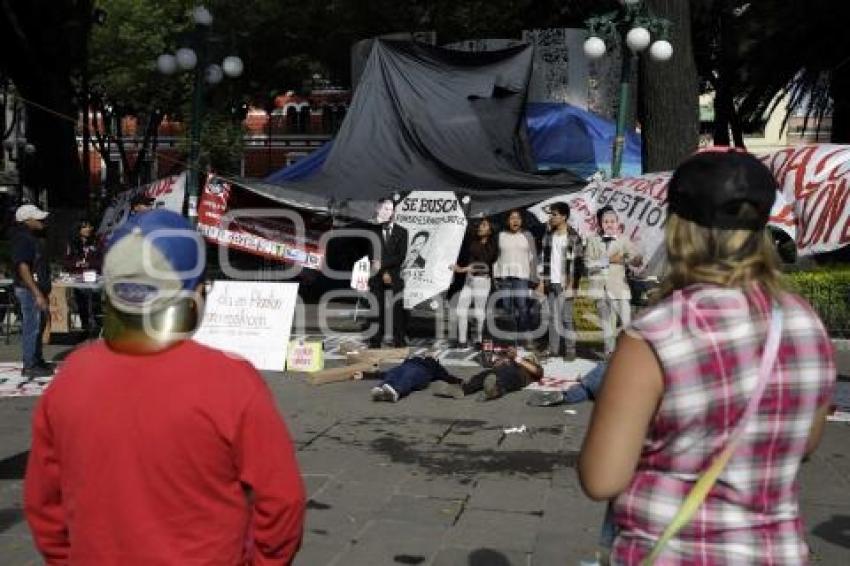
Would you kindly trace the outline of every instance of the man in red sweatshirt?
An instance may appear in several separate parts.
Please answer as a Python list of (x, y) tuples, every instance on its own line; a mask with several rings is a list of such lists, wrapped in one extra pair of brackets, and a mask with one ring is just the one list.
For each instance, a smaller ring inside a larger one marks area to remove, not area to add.
[(261, 376), (249, 363), (201, 345), (189, 339), (201, 318), (202, 279), (205, 265), (204, 242), (181, 216), (162, 210), (132, 217), (113, 234), (103, 265), (106, 298), (104, 340), (87, 345), (70, 355), (35, 409), (33, 437), (25, 483), (25, 512), (36, 544), (49, 565), (85, 564), (133, 566), (186, 565), (282, 565), (291, 563), (301, 543), (306, 500), (289, 433)]

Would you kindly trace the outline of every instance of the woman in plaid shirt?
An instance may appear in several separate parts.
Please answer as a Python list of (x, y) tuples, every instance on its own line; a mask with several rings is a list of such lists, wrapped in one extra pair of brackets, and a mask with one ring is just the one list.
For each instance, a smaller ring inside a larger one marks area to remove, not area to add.
[(587, 495), (598, 500), (612, 500), (617, 534), (611, 554), (612, 564), (637, 564), (647, 556), (693, 486), (719, 451), (723, 450), (754, 389), (774, 303), (781, 309), (785, 321), (778, 352), (766, 389), (729, 463), (690, 522), (666, 546), (657, 564), (719, 565), (724, 564), (804, 564), (809, 556), (799, 511), (797, 476), (802, 459), (818, 446), (835, 378), (832, 346), (824, 327), (805, 300), (783, 289), (773, 247), (765, 229), (777, 187), (771, 172), (754, 157), (740, 152), (714, 152), (699, 153), (678, 167), (669, 185), (669, 216), (665, 234), (670, 269), (656, 304), (642, 314), (619, 340), (600, 391), (580, 459), (580, 477)]

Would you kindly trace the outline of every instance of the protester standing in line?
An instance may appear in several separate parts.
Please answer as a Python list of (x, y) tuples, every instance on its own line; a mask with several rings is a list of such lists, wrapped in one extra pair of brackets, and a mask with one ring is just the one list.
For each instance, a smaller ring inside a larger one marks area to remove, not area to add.
[[(68, 242), (65, 255), (65, 267), (70, 273), (79, 274), (88, 271), (99, 272), (102, 260), (99, 246), (94, 234), (94, 224), (88, 220), (84, 220), (78, 223)], [(74, 288), (74, 296), (83, 329), (92, 335), (97, 335), (97, 319), (100, 315), (100, 290)]]
[(603, 335), (605, 358), (609, 357), (614, 350), (618, 318), (624, 328), (631, 322), (631, 295), (626, 276), (626, 265), (639, 266), (643, 260), (633, 243), (626, 235), (622, 234), (620, 222), (616, 212), (609, 206), (604, 206), (597, 211), (597, 218), (599, 233), (588, 238), (585, 253), (590, 283), (589, 290), (590, 296), (595, 298)]
[[(784, 290), (776, 256), (766, 225), (778, 188), (771, 171), (750, 154), (732, 151), (700, 153), (688, 159), (675, 171), (668, 188), (669, 211), (665, 239), (669, 271), (659, 290), (659, 299), (620, 338), (600, 389), (579, 462), (580, 478), (585, 492), (595, 500), (612, 500), (616, 533), (611, 556), (613, 564), (637, 564), (648, 557), (697, 481), (721, 453), (732, 455), (688, 522), (657, 550), (663, 564), (805, 564), (809, 557), (798, 502), (798, 472), (802, 461), (819, 443), (836, 376), (831, 341), (820, 320), (803, 298)], [(730, 450), (730, 437), (738, 440)]]
[(11, 254), (14, 267), (14, 292), (21, 310), (21, 338), (23, 365), (22, 376), (29, 378), (52, 376), (53, 366), (44, 360), (42, 350), (42, 336), (47, 324), (49, 313), (49, 297), (52, 286), (49, 258), (45, 250), (44, 237), (48, 213), (31, 204), (21, 206), (16, 210), (15, 217), (17, 225), (11, 240)]
[(508, 302), (510, 312), (515, 324), (515, 342), (521, 339), (528, 340), (527, 333), (531, 328), (530, 297), (530, 288), (537, 276), (536, 252), (534, 240), (530, 233), (523, 230), (523, 217), (520, 209), (512, 209), (507, 215), (507, 229), (499, 233), (498, 242), (498, 258), (494, 268), (494, 276), (501, 279), (501, 290), (506, 290), (509, 294), (505, 298)]
[(543, 238), (541, 253), (542, 277), (537, 289), (538, 293), (547, 297), (549, 309), (548, 336), (549, 346), (547, 356), (558, 356), (562, 354), (565, 360), (572, 361), (576, 358), (576, 338), (573, 319), (575, 289), (577, 285), (577, 262), (582, 253), (581, 237), (568, 223), (570, 211), (569, 206), (563, 202), (554, 202), (548, 208), (550, 229)]
[(456, 346), (460, 348), (467, 348), (469, 306), (474, 303), (473, 313), (476, 320), (476, 332), (475, 339), (479, 344), (483, 341), (484, 327), (486, 316), (486, 307), (491, 288), (491, 275), (494, 264), (498, 256), (497, 244), (494, 240), (492, 226), (488, 218), (482, 218), (474, 228), (472, 240), (468, 244), (462, 255), (462, 265), (455, 264), (449, 267), (456, 273), (465, 274), (466, 278), (457, 302), (458, 337)]
[(372, 250), (370, 257), (372, 264), (372, 275), (369, 280), (370, 291), (376, 299), (378, 308), (377, 333), (368, 340), (369, 348), (381, 348), (387, 329), (392, 333), (393, 347), (404, 347), (406, 343), (405, 335), (406, 317), (403, 301), (404, 282), (401, 273), (401, 267), (407, 255), (408, 233), (406, 229), (394, 222), (394, 205), (392, 199), (386, 198), (377, 202), (377, 210), (379, 250)]
[(163, 210), (136, 215), (115, 230), (104, 258), (104, 287), (107, 299), (104, 338), (72, 352), (39, 402), (33, 415), (33, 431), (24, 489), (24, 509), (36, 545), (48, 564), (96, 564), (100, 566), (148, 566), (154, 564), (290, 564), (300, 546), (305, 508), (305, 495), (290, 436), (261, 375), (247, 362), (189, 339), (201, 322), (205, 244), (197, 232), (178, 214)]

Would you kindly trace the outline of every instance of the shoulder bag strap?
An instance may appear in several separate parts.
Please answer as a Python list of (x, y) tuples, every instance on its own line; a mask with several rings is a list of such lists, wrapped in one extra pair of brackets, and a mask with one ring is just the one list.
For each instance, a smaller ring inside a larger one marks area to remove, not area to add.
[(643, 566), (653, 565), (668, 543), (691, 519), (705, 499), (735, 451), (747, 425), (757, 409), (770, 377), (777, 355), (783, 327), (783, 313), (778, 304), (774, 301), (770, 328), (761, 360), (757, 385), (751, 396), (748, 404), (730, 436), (727, 444), (698, 479), (692, 488), (671, 522), (653, 547), (651, 554), (642, 562)]

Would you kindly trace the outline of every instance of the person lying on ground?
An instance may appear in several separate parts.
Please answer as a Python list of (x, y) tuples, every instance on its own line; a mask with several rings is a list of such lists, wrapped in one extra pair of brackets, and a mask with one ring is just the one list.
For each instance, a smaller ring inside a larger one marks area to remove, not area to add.
[(385, 371), (375, 372), (371, 377), (381, 380), (380, 384), (372, 388), (370, 392), (373, 401), (380, 401), (395, 402), (415, 391), (427, 388), (431, 381), (440, 380), (447, 380), (453, 382), (460, 382), (460, 379), (450, 375), (434, 356), (415, 356), (407, 359), (400, 365)]
[(543, 376), (543, 370), (534, 354), (529, 352), (518, 354), (516, 349), (512, 347), (507, 349), (504, 356), (497, 359), (493, 368), (489, 368), (473, 376), (467, 381), (458, 380), (454, 382), (450, 380), (443, 380), (435, 385), (434, 395), (458, 399), (483, 390), (482, 400), (486, 401), (498, 398), (508, 393), (522, 389), (532, 382), (540, 380)]
[(607, 362), (600, 362), (592, 369), (575, 383), (564, 389), (547, 391), (541, 390), (532, 391), (525, 402), (531, 406), (553, 406), (563, 404), (578, 404), (589, 400), (594, 401), (598, 392), (601, 387), (607, 366)]

